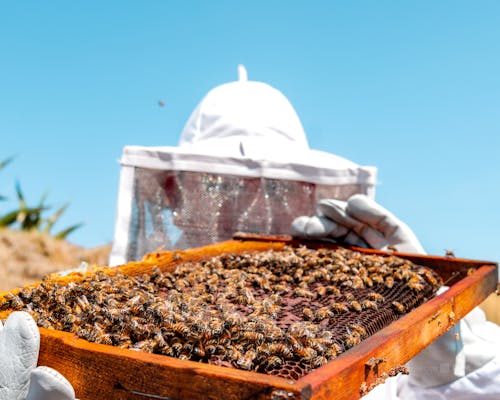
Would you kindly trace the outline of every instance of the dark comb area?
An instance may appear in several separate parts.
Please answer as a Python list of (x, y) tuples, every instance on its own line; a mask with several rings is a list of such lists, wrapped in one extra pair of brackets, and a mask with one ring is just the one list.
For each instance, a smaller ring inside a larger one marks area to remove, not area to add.
[(195, 361), (270, 374), (294, 380), (329, 362), (433, 296), (443, 281), (434, 271), (394, 256), (367, 255), (346, 249), (316, 249), (288, 247), (280, 251), (251, 252), (239, 254), (225, 254), (203, 261), (180, 264), (173, 273), (162, 272), (156, 267), (148, 274), (137, 276), (115, 275), (109, 276), (101, 272), (89, 274), (79, 283), (57, 284), (46, 281), (34, 288), (26, 288), (0, 305), (0, 310), (12, 309), (28, 311), (41, 327), (71, 332), (88, 341)]

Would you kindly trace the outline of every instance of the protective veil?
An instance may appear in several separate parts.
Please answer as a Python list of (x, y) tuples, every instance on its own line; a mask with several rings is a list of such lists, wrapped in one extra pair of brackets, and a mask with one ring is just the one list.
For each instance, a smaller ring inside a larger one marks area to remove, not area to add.
[(239, 80), (216, 87), (207, 94), (188, 119), (177, 147), (150, 147), (128, 146), (123, 149), (114, 241), (110, 264), (115, 265), (139, 259), (146, 253), (162, 248), (166, 250), (195, 247), (230, 239), (236, 231), (265, 234), (289, 234), (292, 221), (297, 217), (314, 213), (316, 201), (325, 198), (345, 200), (357, 192), (374, 197), (377, 168), (360, 166), (336, 155), (310, 149), (301, 123), (291, 104), (281, 92), (264, 83), (247, 80), (245, 68), (239, 66)]

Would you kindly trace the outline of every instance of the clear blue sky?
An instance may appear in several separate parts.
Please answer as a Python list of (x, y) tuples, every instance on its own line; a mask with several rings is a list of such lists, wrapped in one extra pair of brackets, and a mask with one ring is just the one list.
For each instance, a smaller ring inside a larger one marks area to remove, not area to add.
[[(0, 173), (0, 193), (15, 199), (14, 182), (18, 178), (28, 201), (34, 205), (47, 190), (49, 203), (56, 208), (69, 201), (70, 205), (56, 229), (81, 221), (85, 225), (68, 238), (75, 243), (89, 248), (112, 241), (119, 174), (119, 159), (124, 145), (176, 145), (184, 124), (194, 107), (212, 87), (236, 79), (236, 65), (243, 62), (251, 79), (269, 83), (287, 95), (302, 121), (312, 148), (335, 153), (364, 165), (376, 165), (379, 169), (378, 201), (408, 223), (430, 254), (443, 254), (446, 248), (462, 257), (500, 261), (500, 1), (259, 1), (243, 2), (225, 1), (122, 1), (2, 1), (0, 7), (0, 160), (15, 154), (16, 160)], [(0, 203), (1, 214), (16, 205), (14, 201)]]

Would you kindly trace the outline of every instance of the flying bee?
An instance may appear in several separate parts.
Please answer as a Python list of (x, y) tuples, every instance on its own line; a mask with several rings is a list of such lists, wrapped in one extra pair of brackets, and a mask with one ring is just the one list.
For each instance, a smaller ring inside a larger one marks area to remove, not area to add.
[(402, 303), (395, 301), (394, 300), (391, 304), (394, 309), (399, 313), (401, 314), (405, 312), (405, 307)]

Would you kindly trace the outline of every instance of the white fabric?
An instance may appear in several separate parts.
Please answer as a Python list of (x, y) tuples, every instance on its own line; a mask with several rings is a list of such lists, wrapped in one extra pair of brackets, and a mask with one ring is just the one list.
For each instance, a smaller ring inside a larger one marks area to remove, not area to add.
[[(246, 70), (240, 65), (239, 70), (240, 79), (217, 87), (210, 91), (191, 114), (181, 135), (178, 146), (143, 147), (139, 146), (125, 146), (121, 159), (121, 172), (113, 247), (109, 265), (116, 265), (129, 261), (127, 250), (135, 246), (133, 242), (140, 233), (131, 231), (133, 220), (132, 209), (140, 210), (143, 204), (133, 204), (133, 199), (154, 202), (136, 181), (142, 171), (178, 171), (228, 176), (233, 177), (283, 180), (339, 188), (359, 185), (358, 191), (374, 197), (377, 171), (375, 167), (359, 165), (342, 157), (309, 148), (304, 130), (298, 117), (291, 104), (281, 92), (267, 84), (248, 80)], [(163, 207), (159, 197), (156, 209)], [(281, 234), (263, 231), (258, 233)], [(151, 182), (159, 188), (158, 182)], [(150, 193), (156, 192), (151, 188)]]
[(389, 245), (402, 252), (425, 254), (424, 250), (417, 238), (408, 226), (372, 199), (364, 195), (354, 195), (346, 202), (333, 199), (326, 199), (318, 201), (317, 210), (318, 215), (310, 217), (302, 216), (296, 219), (292, 225), (292, 234), (298, 237), (320, 239), (336, 239), (349, 244), (386, 250)]
[(40, 348), (40, 337), (38, 328), (32, 317), (27, 312), (14, 312), (8, 317), (4, 327), (0, 321), (0, 400), (75, 400), (75, 393), (70, 383), (58, 372), (48, 367), (36, 367)]

